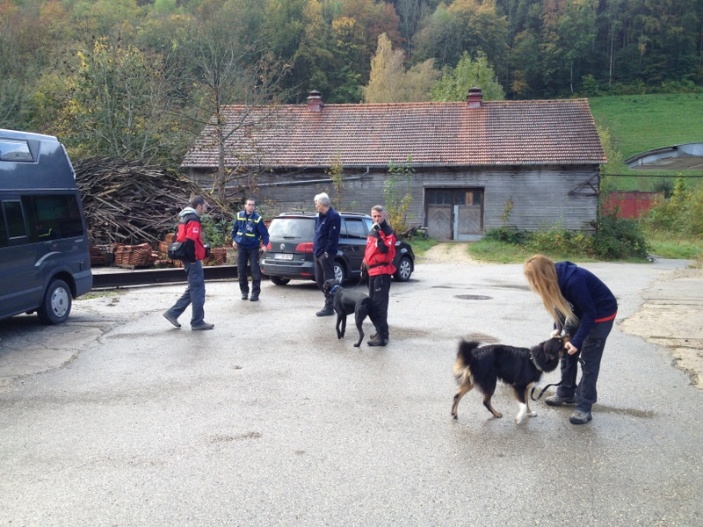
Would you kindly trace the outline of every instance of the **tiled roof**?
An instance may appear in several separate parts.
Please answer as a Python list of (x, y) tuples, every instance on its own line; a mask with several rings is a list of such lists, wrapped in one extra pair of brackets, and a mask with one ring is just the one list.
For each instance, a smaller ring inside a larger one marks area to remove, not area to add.
[[(411, 157), (414, 167), (433, 167), (556, 164), (603, 164), (606, 159), (588, 103), (586, 99), (565, 100), (485, 101), (475, 109), (464, 102), (436, 103), (346, 104), (325, 104), (320, 111), (314, 111), (305, 104), (254, 108), (237, 105), (225, 106), (226, 134), (237, 128), (225, 142), (226, 166), (261, 165), (271, 168), (298, 168), (329, 167), (338, 157), (343, 167), (387, 167), (390, 163), (403, 164)], [(212, 139), (214, 126), (210, 123), (184, 158), (183, 167), (216, 167), (218, 156), (217, 142)]]

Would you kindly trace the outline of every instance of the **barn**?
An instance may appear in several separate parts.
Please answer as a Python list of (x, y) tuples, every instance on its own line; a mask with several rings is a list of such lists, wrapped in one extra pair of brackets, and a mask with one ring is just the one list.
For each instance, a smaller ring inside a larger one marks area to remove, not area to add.
[(222, 115), (224, 123), (219, 130), (214, 120), (206, 126), (182, 162), (182, 168), (203, 188), (213, 187), (220, 157), (227, 168), (229, 189), (250, 188), (269, 216), (288, 210), (313, 210), (313, 195), (326, 190), (339, 210), (366, 212), (390, 193), (412, 196), (406, 220), (407, 225), (426, 228), (429, 236), (442, 240), (477, 240), (489, 229), (508, 225), (531, 231), (555, 225), (572, 230), (593, 230), (599, 207), (599, 167), (606, 159), (587, 99), (510, 101), (483, 101), (480, 89), (472, 87), (465, 102), (388, 103), (384, 104), (325, 104), (319, 92), (310, 92), (306, 104), (253, 107), (242, 105), (225, 105)]

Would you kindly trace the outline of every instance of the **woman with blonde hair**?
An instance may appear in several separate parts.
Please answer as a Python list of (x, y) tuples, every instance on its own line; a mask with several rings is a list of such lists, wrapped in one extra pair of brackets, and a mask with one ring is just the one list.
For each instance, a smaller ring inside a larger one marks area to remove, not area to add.
[[(584, 424), (592, 420), (591, 409), (597, 398), (596, 385), (602, 356), (606, 340), (612, 328), (617, 312), (617, 301), (606, 285), (591, 272), (567, 261), (555, 262), (543, 255), (538, 254), (528, 259), (524, 265), (524, 272), (530, 288), (539, 295), (554, 324), (554, 335), (564, 331), (570, 334), (570, 340), (566, 345), (567, 354), (561, 360), (561, 382), (555, 395), (548, 397), (545, 401), (549, 406), (577, 405), (570, 419), (571, 424)], [(579, 361), (582, 367), (581, 380), (576, 382)]]

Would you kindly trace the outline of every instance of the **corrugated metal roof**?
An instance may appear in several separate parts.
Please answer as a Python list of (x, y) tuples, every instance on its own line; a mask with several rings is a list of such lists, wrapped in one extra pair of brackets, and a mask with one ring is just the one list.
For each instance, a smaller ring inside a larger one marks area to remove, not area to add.
[[(232, 105), (224, 107), (226, 166), (260, 165), (272, 168), (298, 168), (329, 167), (337, 157), (344, 167), (387, 167), (390, 162), (401, 164), (411, 158), (413, 166), (435, 167), (554, 164), (599, 164), (607, 161), (586, 98), (565, 100), (484, 101), (479, 108), (471, 108), (464, 102), (438, 103), (342, 104), (324, 105), (320, 111), (313, 111), (307, 104), (258, 107)], [(209, 124), (185, 157), (182, 166), (188, 168), (209, 168), (217, 166), (218, 151), (213, 125)]]

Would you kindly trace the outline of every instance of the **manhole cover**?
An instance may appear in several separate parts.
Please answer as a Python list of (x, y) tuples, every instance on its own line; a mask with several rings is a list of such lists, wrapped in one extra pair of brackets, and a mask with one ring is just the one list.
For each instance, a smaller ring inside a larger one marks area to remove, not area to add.
[(482, 295), (455, 295), (455, 298), (467, 300), (489, 300), (493, 297)]

